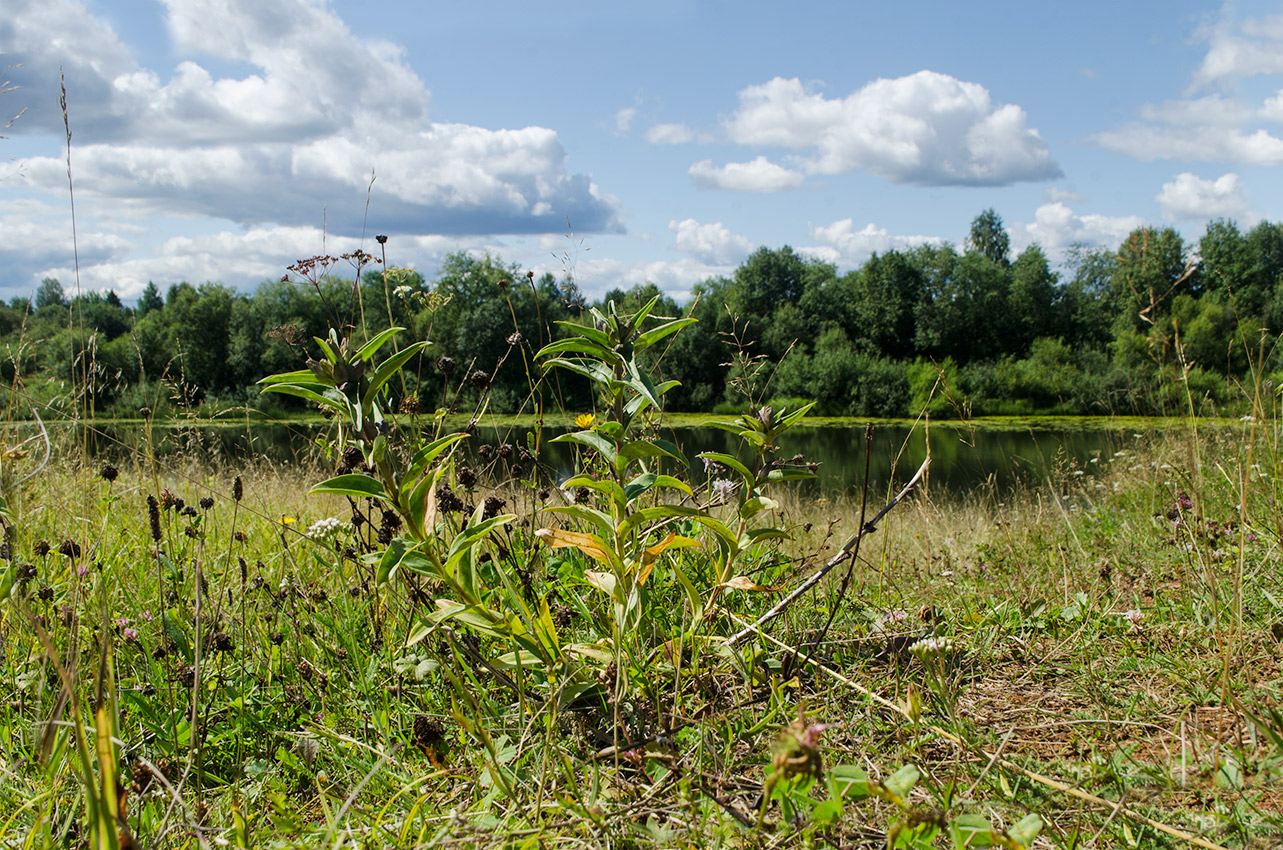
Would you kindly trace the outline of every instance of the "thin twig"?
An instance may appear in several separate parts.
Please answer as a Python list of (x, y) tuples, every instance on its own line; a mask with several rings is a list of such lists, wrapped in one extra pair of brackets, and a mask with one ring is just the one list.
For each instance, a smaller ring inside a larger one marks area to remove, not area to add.
[(760, 630), (763, 625), (780, 615), (795, 601), (810, 590), (831, 571), (850, 556), (863, 536), (876, 531), (877, 523), (892, 509), (909, 494), (926, 472), (930, 462), (929, 456), (922, 464), (913, 477), (890, 502), (886, 505), (868, 522), (863, 525), (843, 546), (840, 551), (806, 581), (759, 618), (751, 625), (728, 638), (725, 645), (733, 646)]

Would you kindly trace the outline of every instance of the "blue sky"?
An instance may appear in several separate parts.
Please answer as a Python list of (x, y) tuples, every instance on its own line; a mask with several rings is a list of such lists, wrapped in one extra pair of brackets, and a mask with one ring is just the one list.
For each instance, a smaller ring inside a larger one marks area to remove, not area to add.
[(301, 257), (371, 247), (375, 233), (389, 234), (389, 263), (432, 272), (449, 250), (488, 251), (537, 271), (571, 272), (589, 296), (649, 279), (681, 299), (701, 277), (730, 273), (755, 247), (787, 244), (848, 270), (878, 252), (934, 240), (960, 243), (976, 213), (993, 206), (1005, 220), (1017, 250), (1037, 241), (1058, 262), (1073, 242), (1114, 247), (1139, 224), (1173, 225), (1195, 242), (1210, 218), (1278, 221), (1283, 155), (1283, 5), (1266, 3), (883, 3), (647, 2), (397, 2), (386, 0), (10, 0), (0, 25), (0, 52), (13, 90), (0, 95), (0, 123), (24, 108), (0, 143), (0, 296), (29, 295), (43, 276), (55, 276), (74, 292), (75, 277), (58, 70), (67, 76), (81, 286), (135, 297), (145, 284), (214, 280), (247, 289)]

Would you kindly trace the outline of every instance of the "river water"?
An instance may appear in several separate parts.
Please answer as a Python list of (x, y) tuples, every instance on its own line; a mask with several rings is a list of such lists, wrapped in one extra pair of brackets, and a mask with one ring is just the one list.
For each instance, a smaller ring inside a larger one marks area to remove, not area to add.
[[(873, 422), (871, 444), (866, 445), (867, 420), (823, 420), (821, 424), (793, 429), (782, 438), (777, 455), (788, 458), (798, 454), (818, 465), (817, 480), (803, 486), (829, 494), (857, 491), (863, 487), (867, 454), (870, 492), (876, 494), (907, 480), (930, 454), (930, 486), (934, 495), (959, 495), (983, 487), (1000, 494), (1020, 483), (1040, 483), (1050, 478), (1095, 474), (1104, 469), (1117, 452), (1128, 450), (1155, 432), (1157, 425), (1102, 419), (1049, 418), (1000, 421), (909, 423), (901, 421)], [(149, 434), (143, 423), (109, 423), (90, 430), (90, 447), (96, 454), (117, 458), (153, 450), (163, 457), (183, 456), (218, 463), (240, 464), (255, 458), (280, 463), (324, 463), (324, 446), (333, 436), (333, 427), (322, 423), (279, 423), (254, 421), (231, 424), (202, 422), (185, 426), (153, 425)], [(537, 457), (549, 476), (563, 481), (574, 467), (574, 446), (551, 441), (562, 429), (490, 425), (464, 444), (466, 453), (474, 459), (479, 446), (507, 444), (538, 448)], [(748, 460), (751, 456), (736, 434), (706, 426), (667, 428), (659, 435), (676, 444), (688, 456), (694, 478), (702, 481), (705, 469), (695, 455), (708, 451), (724, 452)]]

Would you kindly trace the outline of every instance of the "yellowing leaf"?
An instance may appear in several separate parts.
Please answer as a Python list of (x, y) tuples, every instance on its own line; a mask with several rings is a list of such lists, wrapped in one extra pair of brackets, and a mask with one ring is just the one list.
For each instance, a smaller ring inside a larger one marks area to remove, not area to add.
[(604, 544), (601, 539), (593, 535), (561, 529), (545, 529), (536, 530), (536, 536), (548, 546), (554, 549), (571, 547), (576, 548), (585, 554), (599, 561), (608, 562), (608, 556)]
[(606, 572), (592, 571), (584, 571), (584, 577), (587, 582), (613, 598), (617, 585), (617, 581), (614, 575)]
[(670, 532), (668, 536), (661, 542), (644, 550), (641, 569), (638, 573), (637, 582), (640, 586), (644, 584), (653, 570), (654, 565), (661, 553), (670, 548), (678, 548), (699, 547), (699, 543), (693, 539), (682, 537)]
[(716, 586), (718, 587), (738, 590), (762, 592), (770, 592), (778, 590), (778, 587), (763, 586), (755, 583), (747, 576), (740, 575), (733, 577), (727, 581)]

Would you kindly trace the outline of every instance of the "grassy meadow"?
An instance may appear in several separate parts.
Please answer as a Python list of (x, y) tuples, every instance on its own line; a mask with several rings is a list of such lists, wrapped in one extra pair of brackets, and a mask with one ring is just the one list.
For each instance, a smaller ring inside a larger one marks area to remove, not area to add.
[[(802, 500), (783, 491), (766, 524), (792, 533), (749, 554), (742, 584), (726, 588), (698, 631), (676, 574), (657, 565), (646, 586), (653, 598), (634, 640), (615, 654), (584, 650), (550, 673), (504, 659), (511, 642), (456, 618), (414, 642), (444, 585), (414, 573), (378, 579), (379, 518), (341, 495), (304, 495), (331, 467), (253, 465), (237, 470), (186, 459), (146, 459), (105, 469), (63, 446), (34, 478), (16, 483), (35, 457), (9, 462), (11, 586), (0, 617), (0, 847), (409, 846), (887, 846), (974, 846), (1047, 847), (1276, 846), (1280, 836), (1283, 717), (1277, 711), (1283, 615), (1275, 423), (1204, 429), (1190, 427), (1121, 451), (1100, 475), (1063, 475), (1015, 494), (936, 500), (919, 488), (861, 540), (858, 557), (745, 641), (718, 647), (834, 554), (887, 497)], [(543, 546), (533, 530), (564, 525), (575, 496), (513, 472), (497, 446), (490, 466), (452, 482), (466, 509), (498, 498), (514, 517), (481, 540), (477, 568), (508, 573), (514, 597), (544, 606), (565, 646), (601, 644), (604, 597), (585, 577), (594, 561), (575, 548)], [(714, 583), (694, 546), (679, 558), (706, 600)], [(734, 502), (708, 508), (729, 522)]]

